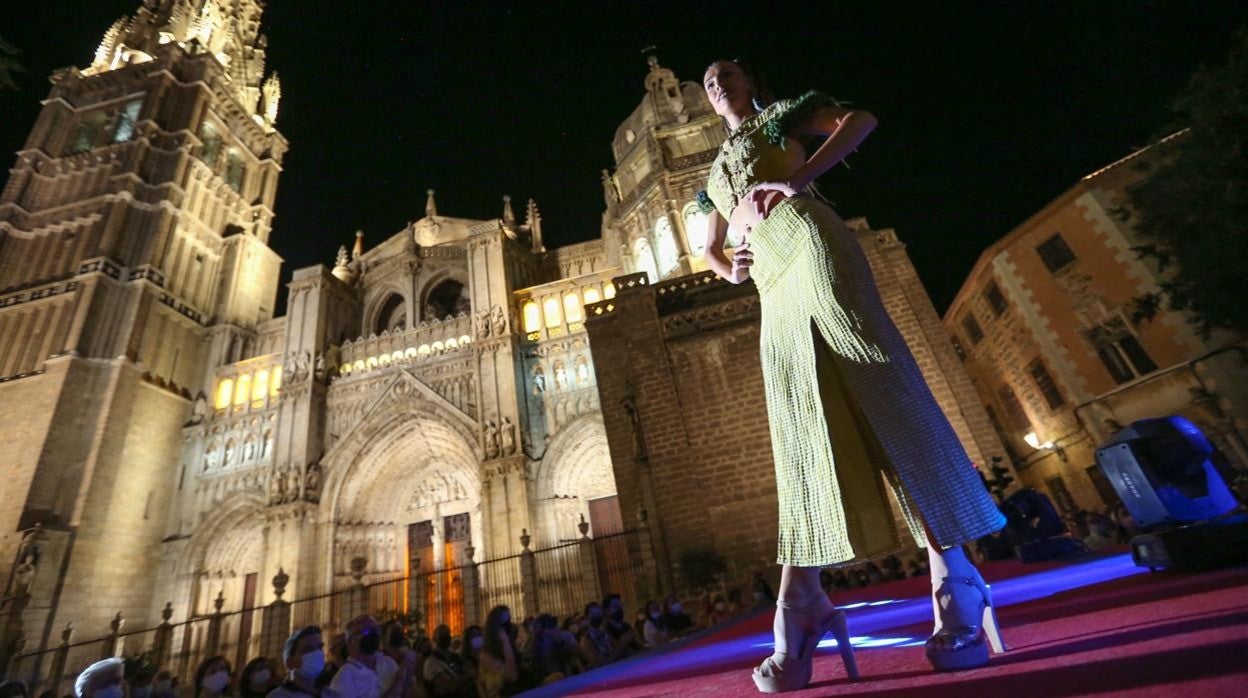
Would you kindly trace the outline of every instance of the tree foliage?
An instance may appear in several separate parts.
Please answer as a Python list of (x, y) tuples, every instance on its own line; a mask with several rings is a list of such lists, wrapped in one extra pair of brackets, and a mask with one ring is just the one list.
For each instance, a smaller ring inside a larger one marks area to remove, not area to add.
[(1190, 313), (1206, 337), (1215, 329), (1248, 332), (1248, 295), (1245, 291), (1244, 275), (1248, 265), (1248, 29), (1238, 31), (1226, 64), (1200, 68), (1171, 108), (1175, 118), (1164, 133), (1179, 135), (1157, 140), (1158, 157), (1137, 166), (1155, 171), (1130, 193), (1136, 228), (1144, 242), (1135, 249), (1141, 257), (1156, 262), (1166, 280), (1161, 283), (1161, 294), (1142, 297), (1136, 303), (1136, 316), (1145, 319), (1166, 308)]

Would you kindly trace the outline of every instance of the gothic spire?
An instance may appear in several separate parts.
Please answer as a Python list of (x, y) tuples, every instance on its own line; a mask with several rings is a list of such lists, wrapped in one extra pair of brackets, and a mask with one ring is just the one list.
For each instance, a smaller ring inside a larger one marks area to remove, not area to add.
[(433, 218), (437, 216), (435, 197), (435, 191), (432, 189), (427, 189), (427, 201), (425, 210), (427, 218)]
[(503, 198), (504, 205), (502, 219), (504, 224), (508, 227), (514, 227), (516, 221), (513, 209), (511, 203), (511, 197), (508, 195), (504, 195)]

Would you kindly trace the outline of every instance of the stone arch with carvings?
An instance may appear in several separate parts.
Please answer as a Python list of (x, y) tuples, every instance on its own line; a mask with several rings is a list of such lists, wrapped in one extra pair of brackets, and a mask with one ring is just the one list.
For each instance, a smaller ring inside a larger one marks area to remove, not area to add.
[(535, 484), (539, 520), (543, 522), (545, 538), (540, 544), (545, 545), (580, 536), (576, 526), (582, 513), (588, 517), (588, 501), (613, 495), (617, 492), (605, 428), (600, 413), (593, 413), (579, 418), (561, 430), (551, 443), (536, 469)]
[(264, 575), (265, 517), (263, 512), (266, 502), (260, 494), (253, 492), (237, 492), (212, 509), (202, 523), (197, 526), (178, 571), (193, 575), (196, 579), (191, 600), (192, 612), (205, 613), (212, 611), (211, 603), (219, 591), (224, 594), (227, 610), (242, 607), (242, 587), (247, 573)]

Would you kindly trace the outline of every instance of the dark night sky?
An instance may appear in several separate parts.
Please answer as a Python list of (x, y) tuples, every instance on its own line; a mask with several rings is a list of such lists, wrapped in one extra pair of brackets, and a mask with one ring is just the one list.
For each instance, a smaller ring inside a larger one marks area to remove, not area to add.
[[(497, 217), (505, 192), (519, 203), (532, 196), (541, 206), (548, 247), (597, 237), (603, 208), (599, 171), (611, 165), (610, 141), (617, 126), (641, 100), (646, 69), (642, 48), (651, 45), (680, 79), (697, 81), (711, 57), (747, 57), (762, 68), (778, 97), (817, 88), (874, 112), (881, 124), (846, 170), (840, 168), (822, 183), (843, 217), (866, 216), (874, 227), (896, 227), (939, 309), (945, 308), (981, 250), (1077, 181), (1079, 177), (1140, 147), (1168, 121), (1166, 107), (1199, 65), (1224, 60), (1234, 30), (1248, 22), (1248, 5), (1232, 2), (961, 3), (907, 12), (853, 9), (870, 3), (604, 3), (353, 2), (320, 0), (270, 0), (263, 25), (270, 38), (268, 67), (282, 76), (283, 96), (278, 125), (291, 144), (279, 188), (272, 244), (285, 260), (283, 282), (295, 268), (332, 261), (337, 247), (362, 228), (371, 245), (423, 215), (426, 188), (436, 188), (440, 214), (473, 218)], [(15, 3), (5, 11), (3, 35), (24, 51), (20, 90), (0, 93), (0, 150), (11, 153), (20, 147), (49, 88), (45, 78), (55, 66), (87, 65), (110, 22), (138, 8), (139, 0)]]

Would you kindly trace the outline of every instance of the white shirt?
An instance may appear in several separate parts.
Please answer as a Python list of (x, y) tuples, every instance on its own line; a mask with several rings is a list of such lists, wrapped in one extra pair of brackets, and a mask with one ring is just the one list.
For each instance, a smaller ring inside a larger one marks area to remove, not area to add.
[(370, 668), (354, 659), (350, 659), (335, 675), (329, 687), (341, 698), (380, 698), (383, 694), (382, 676), (391, 684), (398, 669), (394, 661), (379, 651), (375, 656), (376, 670)]

